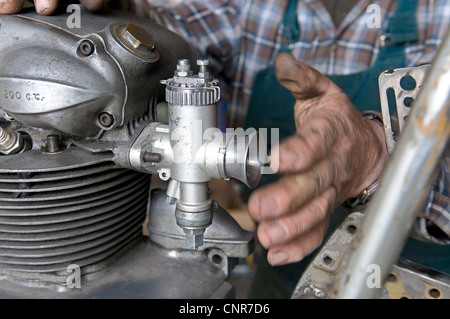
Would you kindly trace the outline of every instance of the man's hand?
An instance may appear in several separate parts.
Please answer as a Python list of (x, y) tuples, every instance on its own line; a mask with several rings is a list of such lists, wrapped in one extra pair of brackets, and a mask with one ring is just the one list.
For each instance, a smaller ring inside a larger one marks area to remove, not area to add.
[[(22, 9), (24, 5), (25, 0), (0, 0), (0, 14), (10, 14), (19, 13)], [(54, 13), (57, 8), (58, 4), (58, 0), (35, 0), (35, 8), (37, 13), (44, 15), (50, 15)], [(103, 8), (111, 0), (80, 0), (81, 4), (91, 11), (97, 11)]]
[(297, 130), (296, 134), (283, 141), (272, 152), (279, 152), (278, 172), (284, 175), (279, 181), (256, 190), (249, 199), (248, 207), (251, 215), (259, 224), (257, 233), (260, 243), (268, 250), (268, 260), (273, 266), (299, 261), (319, 247), (324, 238), (332, 211), (346, 199), (358, 196), (362, 190), (378, 179), (388, 157), (382, 127), (376, 122), (363, 118), (345, 94), (328, 78), (306, 64), (295, 60), (293, 56), (283, 52), (277, 59), (275, 66), (277, 77), (281, 84), (291, 91), (296, 99), (294, 115)]

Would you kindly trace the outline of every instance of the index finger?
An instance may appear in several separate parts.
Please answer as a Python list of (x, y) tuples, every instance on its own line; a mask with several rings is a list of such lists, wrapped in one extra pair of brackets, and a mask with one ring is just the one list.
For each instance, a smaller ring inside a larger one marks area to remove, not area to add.
[(35, 0), (35, 8), (37, 13), (43, 15), (49, 15), (53, 14), (56, 10), (58, 6), (58, 0)]

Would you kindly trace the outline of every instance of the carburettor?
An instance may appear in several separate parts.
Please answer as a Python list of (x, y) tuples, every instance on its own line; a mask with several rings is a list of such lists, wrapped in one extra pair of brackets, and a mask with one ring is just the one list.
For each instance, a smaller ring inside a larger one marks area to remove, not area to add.
[[(208, 60), (196, 60), (190, 46), (182, 38), (151, 21), (112, 11), (99, 16), (80, 9), (82, 22), (79, 28), (69, 28), (66, 14), (47, 17), (30, 12), (0, 18), (0, 154), (0, 296), (28, 296), (21, 287), (35, 287), (43, 297), (53, 296), (55, 292), (70, 291), (62, 297), (117, 296), (115, 285), (132, 285), (132, 297), (187, 297), (228, 296), (231, 290), (224, 284), (235, 260), (249, 255), (253, 248), (253, 234), (242, 230), (234, 220), (210, 198), (208, 183), (211, 179), (237, 178), (252, 188), (259, 182), (262, 164), (259, 155), (265, 152), (258, 132), (234, 131), (223, 133), (217, 128), (217, 103), (220, 97), (219, 83), (208, 72)], [(82, 288), (74, 291), (68, 277), (71, 269), (78, 269), (83, 283)], [(168, 124), (157, 122), (157, 104), (165, 101), (168, 106)], [(198, 280), (200, 287), (182, 287), (187, 275)], [(152, 174), (158, 175), (164, 186), (157, 190), (149, 181)], [(147, 216), (150, 237), (143, 239), (142, 226)], [(96, 278), (95, 285), (89, 286), (91, 276)]]
[(130, 155), (131, 163), (135, 168), (159, 174), (162, 180), (170, 180), (167, 193), (169, 202), (176, 202), (176, 221), (186, 234), (186, 242), (188, 246), (195, 249), (202, 245), (204, 230), (211, 224), (214, 205), (209, 196), (208, 183), (212, 178), (223, 179), (236, 178), (250, 187), (256, 186), (261, 176), (261, 164), (259, 153), (263, 156), (264, 149), (263, 140), (256, 131), (247, 132), (231, 130), (223, 133), (217, 128), (218, 122), (217, 106), (220, 96), (220, 89), (217, 81), (212, 78), (208, 70), (208, 60), (198, 60), (199, 74), (193, 74), (188, 58), (179, 61), (173, 78), (161, 82), (166, 85), (166, 99), (168, 103), (168, 126), (157, 124), (149, 125), (132, 146)]

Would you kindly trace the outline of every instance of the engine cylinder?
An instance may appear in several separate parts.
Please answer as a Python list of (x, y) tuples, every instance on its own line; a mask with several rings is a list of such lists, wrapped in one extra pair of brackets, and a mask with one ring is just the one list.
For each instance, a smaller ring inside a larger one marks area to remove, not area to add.
[(10, 280), (38, 284), (65, 284), (68, 276), (67, 267), (74, 264), (80, 267), (82, 275), (97, 271), (107, 266), (128, 247), (142, 238), (142, 226), (147, 209), (150, 175), (118, 168), (111, 162), (87, 163), (74, 166), (49, 167), (38, 171), (9, 170), (0, 172), (0, 275), (6, 275)]

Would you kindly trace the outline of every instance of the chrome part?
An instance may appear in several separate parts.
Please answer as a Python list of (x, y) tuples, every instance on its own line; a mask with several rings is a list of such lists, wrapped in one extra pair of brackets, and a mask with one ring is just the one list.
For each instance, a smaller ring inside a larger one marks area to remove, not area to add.
[[(218, 122), (217, 103), (220, 98), (220, 90), (217, 80), (212, 79), (208, 70), (208, 60), (197, 60), (198, 74), (194, 74), (188, 59), (179, 59), (173, 78), (161, 81), (166, 87), (166, 100), (168, 104), (169, 124), (165, 125), (153, 123), (144, 128), (131, 147), (129, 157), (130, 163), (134, 168), (152, 173), (158, 173), (161, 179), (171, 181), (167, 190), (167, 203), (176, 202), (175, 216), (178, 224), (186, 233), (186, 246), (196, 250), (203, 245), (203, 233), (212, 222), (214, 207), (209, 195), (208, 182), (212, 179), (225, 179), (236, 178), (251, 187), (255, 186), (261, 178), (263, 164), (258, 154), (265, 154), (265, 150), (259, 149), (261, 137), (256, 131), (250, 133), (239, 130), (223, 133), (217, 128)], [(146, 154), (152, 154), (152, 158), (159, 158), (156, 160), (146, 160)]]
[(162, 82), (166, 85), (166, 99), (168, 103), (170, 142), (173, 152), (173, 164), (170, 169), (170, 177), (179, 183), (179, 197), (176, 202), (175, 216), (178, 224), (184, 231), (186, 235), (186, 246), (195, 249), (203, 245), (203, 232), (211, 224), (213, 212), (212, 202), (209, 197), (208, 182), (211, 178), (204, 173), (194, 162), (195, 155), (203, 142), (203, 136), (206, 129), (217, 127), (217, 103), (220, 98), (220, 89), (211, 77), (193, 76), (188, 60), (179, 60), (174, 78)]
[(265, 151), (264, 146), (260, 143), (264, 139), (258, 131), (248, 130), (245, 132), (242, 130), (231, 130), (223, 134), (220, 132), (215, 132), (211, 138), (207, 138), (208, 141), (197, 151), (196, 158), (197, 165), (212, 178), (228, 180), (234, 178), (242, 182), (251, 188), (255, 187), (259, 182), (261, 178), (261, 168), (262, 164), (261, 156)]

